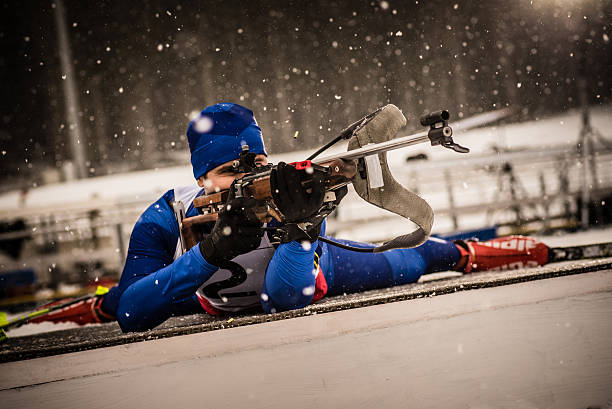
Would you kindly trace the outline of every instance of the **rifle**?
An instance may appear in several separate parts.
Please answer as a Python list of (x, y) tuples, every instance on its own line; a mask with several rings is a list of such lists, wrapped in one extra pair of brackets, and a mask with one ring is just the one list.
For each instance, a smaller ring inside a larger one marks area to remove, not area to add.
[[(468, 153), (469, 149), (455, 143), (452, 137), (453, 131), (448, 122), (450, 115), (447, 110), (441, 110), (422, 116), (419, 122), (429, 130), (398, 138), (393, 138), (398, 130), (406, 124), (406, 119), (394, 105), (387, 105), (369, 114), (345, 128), (336, 138), (318, 150), (305, 161), (292, 163), (298, 169), (311, 169), (326, 172), (325, 183), (326, 191), (322, 207), (309, 223), (301, 223), (296, 226), (305, 232), (310, 225), (315, 225), (336, 209), (336, 193), (351, 182), (359, 195), (367, 201), (378, 206), (411, 219), (419, 227), (415, 232), (396, 238), (373, 249), (361, 249), (340, 244), (323, 237), (318, 238), (335, 245), (357, 251), (378, 252), (398, 248), (414, 247), (425, 241), (430, 234), (433, 221), (433, 210), (425, 201), (399, 184), (391, 175), (386, 163), (386, 151), (422, 143), (430, 142), (433, 147), (439, 145), (460, 153)], [(252, 197), (262, 204), (253, 210), (262, 223), (269, 223), (273, 219), (283, 223), (284, 217), (274, 204), (270, 188), (270, 174), (275, 165), (255, 166), (255, 154), (249, 152), (245, 144), (238, 160), (232, 164), (238, 173), (247, 173), (241, 178), (237, 179), (232, 186), (235, 197)], [(183, 253), (200, 241), (208, 223), (215, 222), (229, 195), (229, 189), (194, 198), (193, 205), (202, 213), (186, 219), (183, 203), (175, 202), (173, 206), (179, 223), (180, 239)], [(456, 128), (463, 129), (488, 123), (509, 115), (509, 109), (490, 112), (461, 122)], [(319, 154), (340, 140), (349, 140), (349, 151), (316, 159)], [(285, 242), (288, 232), (282, 227), (263, 227), (272, 233), (273, 242)]]

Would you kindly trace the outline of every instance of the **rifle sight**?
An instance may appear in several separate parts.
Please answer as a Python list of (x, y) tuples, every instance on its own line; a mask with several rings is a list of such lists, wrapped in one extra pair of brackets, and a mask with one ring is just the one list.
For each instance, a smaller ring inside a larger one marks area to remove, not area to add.
[(430, 126), (442, 122), (447, 122), (450, 117), (450, 113), (446, 110), (442, 110), (434, 112), (425, 115), (420, 118), (420, 123), (424, 126)]

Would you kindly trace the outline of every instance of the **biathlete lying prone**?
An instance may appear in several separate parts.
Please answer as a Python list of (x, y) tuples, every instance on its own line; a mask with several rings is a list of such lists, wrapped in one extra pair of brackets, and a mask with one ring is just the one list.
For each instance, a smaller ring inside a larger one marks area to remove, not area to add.
[[(206, 108), (189, 125), (187, 133), (196, 185), (171, 189), (145, 210), (133, 228), (125, 264), (119, 283), (106, 294), (46, 316), (38, 320), (73, 321), (81, 324), (117, 320), (124, 332), (152, 329), (172, 316), (199, 313), (222, 314), (257, 308), (269, 313), (301, 308), (326, 296), (355, 292), (416, 282), (421, 275), (441, 271), (455, 270), (467, 273), (496, 268), (512, 268), (541, 265), (547, 262), (547, 246), (531, 238), (514, 236), (483, 242), (453, 242), (432, 238), (416, 248), (392, 250), (380, 253), (360, 253), (333, 246), (316, 239), (319, 235), (325, 235), (325, 221), (312, 226), (306, 235), (297, 233), (286, 243), (273, 244), (254, 213), (255, 200), (247, 197), (230, 198), (215, 223), (211, 224), (199, 244), (185, 252), (179, 251), (179, 228), (172, 205), (178, 199), (184, 204), (187, 217), (198, 215), (192, 200), (205, 194), (230, 188), (234, 180), (243, 176), (231, 164), (240, 157), (243, 145), (247, 144), (258, 165), (265, 165), (268, 159), (261, 132), (251, 110), (233, 103), (220, 103)], [(307, 222), (322, 205), (325, 188), (323, 180), (317, 175), (280, 162), (270, 176), (274, 201), (289, 223)], [(367, 243), (357, 243), (334, 239), (358, 247), (374, 247)], [(309, 189), (302, 188), (304, 180), (308, 182)]]

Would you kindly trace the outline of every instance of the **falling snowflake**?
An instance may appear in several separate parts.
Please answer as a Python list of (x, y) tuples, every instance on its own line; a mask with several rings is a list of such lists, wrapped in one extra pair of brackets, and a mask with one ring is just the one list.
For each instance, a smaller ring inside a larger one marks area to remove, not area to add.
[(211, 118), (207, 116), (203, 116), (198, 118), (194, 121), (194, 127), (197, 132), (202, 133), (207, 133), (213, 128), (214, 124)]

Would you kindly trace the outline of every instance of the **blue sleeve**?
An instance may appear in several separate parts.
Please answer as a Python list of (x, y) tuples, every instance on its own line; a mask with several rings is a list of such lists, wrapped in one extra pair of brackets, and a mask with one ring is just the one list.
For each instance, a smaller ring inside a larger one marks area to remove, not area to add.
[(196, 289), (217, 271), (218, 267), (208, 264), (202, 256), (200, 252), (199, 246), (195, 246), (171, 264), (152, 273), (136, 281), (125, 290), (120, 299), (117, 311), (117, 319), (123, 331), (143, 331), (157, 326), (176, 313), (181, 313), (186, 302), (192, 302)]
[(314, 255), (318, 240), (309, 247), (294, 241), (279, 245), (270, 262), (267, 269), (262, 290), (261, 303), (265, 312), (271, 313), (301, 308), (309, 304), (313, 297), (315, 289), (316, 273), (314, 269)]
[(171, 316), (199, 311), (199, 304), (195, 298), (195, 292), (199, 286), (211, 276), (218, 268), (207, 263), (196, 246), (174, 261), (174, 257), (178, 236), (178, 226), (168, 202), (174, 197), (171, 190), (147, 209), (138, 220), (132, 232), (125, 265), (119, 284), (106, 295), (102, 306), (103, 310), (115, 315), (123, 331), (140, 331), (155, 327)]

